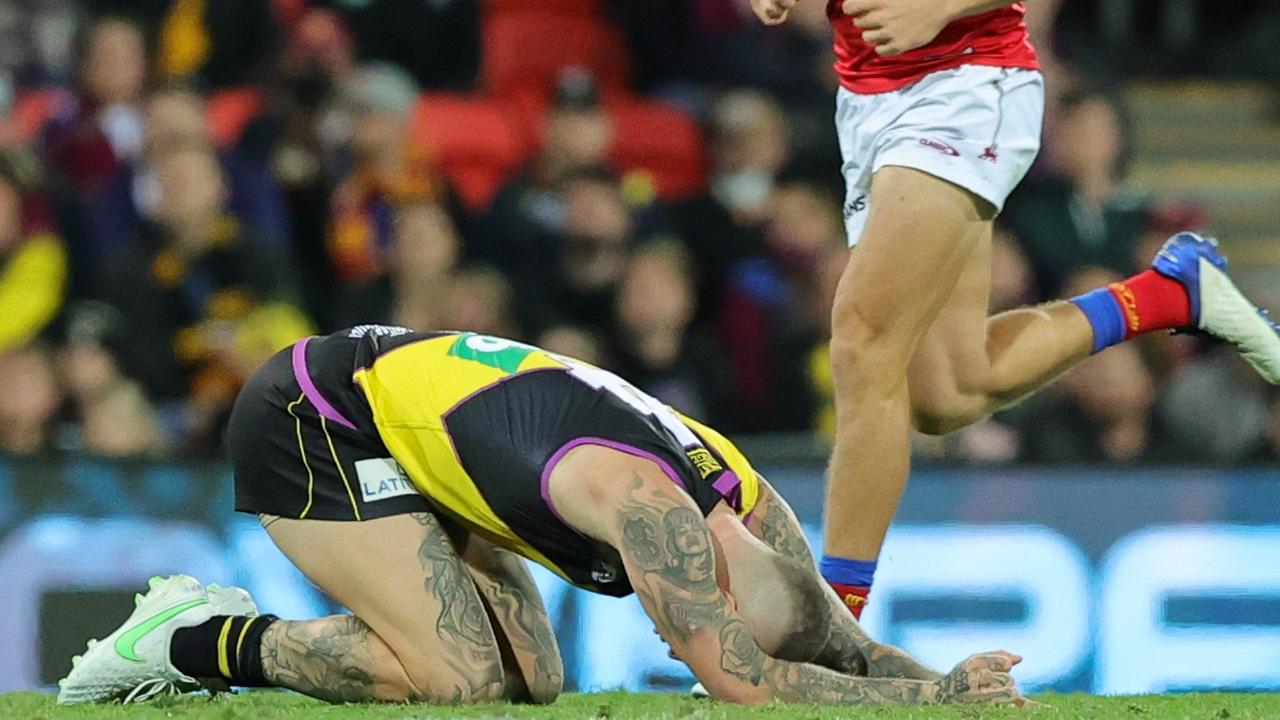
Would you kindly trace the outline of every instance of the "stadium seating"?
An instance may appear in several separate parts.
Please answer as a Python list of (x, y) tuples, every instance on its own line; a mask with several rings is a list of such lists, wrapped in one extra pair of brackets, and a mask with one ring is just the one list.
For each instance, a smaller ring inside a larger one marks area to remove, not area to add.
[(609, 101), (607, 110), (615, 125), (615, 140), (611, 154), (614, 166), (624, 173), (640, 171), (652, 176), (659, 196), (668, 200), (688, 198), (705, 188), (706, 159), (701, 135), (696, 124), (684, 113), (669, 104), (647, 100), (640, 96), (625, 96)]
[(599, 15), (603, 0), (485, 0), (483, 7), (484, 12), (489, 14), (506, 12), (514, 10), (550, 13), (576, 13), (586, 15)]
[(239, 140), (247, 123), (262, 111), (264, 100), (260, 89), (252, 87), (243, 87), (218, 91), (210, 94), (206, 101), (206, 115), (210, 140), (220, 149), (235, 145)]
[(60, 88), (46, 88), (21, 94), (16, 99), (8, 117), (0, 125), (0, 136), (8, 142), (24, 143), (33, 140), (50, 120), (71, 107), (74, 100), (70, 92)]
[(559, 12), (531, 9), (511, 3), (511, 8), (486, 13), (483, 30), (484, 58), (481, 74), (483, 87), (494, 95), (503, 96), (523, 90), (534, 89), (545, 93), (550, 91), (560, 70), (567, 66), (581, 66), (593, 72), (600, 84), (607, 87), (625, 87), (629, 74), (629, 55), (623, 36), (600, 18), (579, 12)]
[(486, 208), (504, 181), (519, 167), (529, 149), (524, 136), (509, 118), (503, 103), (495, 99), (449, 94), (427, 94), (421, 98), (411, 119), (410, 136), (420, 142), (434, 154), (445, 174), (467, 207), (474, 211), (481, 211)]

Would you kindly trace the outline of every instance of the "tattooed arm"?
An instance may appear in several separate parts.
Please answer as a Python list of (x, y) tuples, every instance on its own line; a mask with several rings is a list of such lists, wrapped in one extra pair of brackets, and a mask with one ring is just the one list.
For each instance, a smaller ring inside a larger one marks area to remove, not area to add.
[(463, 560), (482, 598), (486, 603), (495, 622), (495, 631), (500, 643), (506, 642), (524, 686), (517, 695), (508, 692), (508, 697), (543, 704), (553, 702), (563, 687), (563, 667), (560, 653), (548, 616), (537, 588), (523, 559), (473, 534), (469, 534), (465, 541), (459, 543)]
[(660, 634), (715, 697), (744, 704), (758, 704), (772, 700), (845, 705), (928, 704), (980, 697), (985, 700), (1012, 702), (1020, 699), (1010, 677), (1003, 671), (962, 666), (940, 681), (855, 677), (811, 664), (780, 660), (766, 655), (716, 583), (716, 549), (708, 524), (690, 500), (669, 483), (635, 476), (621, 495), (612, 527), (612, 541), (621, 556), (632, 584)]
[[(846, 673), (876, 677), (908, 678), (936, 681), (944, 676), (896, 647), (874, 642), (833, 592), (825, 592), (832, 620), (831, 630), (825, 648), (812, 659), (813, 663)], [(760, 496), (747, 529), (779, 553), (799, 560), (808, 568), (814, 568), (812, 552), (798, 520), (790, 506), (764, 478), (760, 477)], [(819, 578), (819, 582), (826, 590), (826, 583)]]

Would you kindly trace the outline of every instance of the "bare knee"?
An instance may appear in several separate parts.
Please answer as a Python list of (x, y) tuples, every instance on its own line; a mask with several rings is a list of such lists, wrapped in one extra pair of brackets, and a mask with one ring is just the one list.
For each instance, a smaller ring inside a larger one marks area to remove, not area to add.
[(881, 310), (868, 310), (852, 299), (842, 302), (838, 300), (833, 317), (833, 335), (830, 346), (833, 377), (837, 393), (873, 391), (880, 388), (890, 389), (894, 387), (893, 379), (905, 380), (907, 362), (910, 356), (912, 337), (897, 326), (891, 313)]
[(529, 688), (529, 702), (533, 704), (550, 704), (556, 701), (563, 688), (562, 673), (558, 673), (547, 677), (540, 676)]
[(464, 661), (454, 663), (444, 662), (438, 657), (430, 657), (424, 652), (414, 652), (401, 659), (411, 691), (405, 700), (440, 705), (459, 705), (495, 702), (504, 699), (504, 671), (499, 662), (472, 663)]
[(911, 418), (914, 429), (926, 435), (944, 435), (960, 429), (981, 418), (975, 417), (974, 404), (957, 394), (940, 393), (921, 398), (916, 397), (913, 392)]

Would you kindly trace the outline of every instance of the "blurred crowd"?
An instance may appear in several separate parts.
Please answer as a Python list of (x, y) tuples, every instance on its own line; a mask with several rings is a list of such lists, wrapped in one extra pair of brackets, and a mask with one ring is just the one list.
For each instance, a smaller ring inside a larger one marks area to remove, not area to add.
[[(386, 0), (11, 0), (0, 11), (0, 242), (0, 453), (86, 452), (108, 456), (216, 457), (224, 423), (241, 383), (267, 356), (305, 335), (363, 323), (463, 329), (521, 339), (605, 366), (687, 413), (735, 433), (833, 431), (827, 342), (832, 294), (847, 257), (832, 111), (830, 32), (822, 2), (802, 2), (788, 26), (766, 30), (750, 19), (746, 0), (439, 0), (415, 3)], [(1162, 336), (1119, 347), (1086, 362), (1039, 396), (959, 434), (919, 443), (920, 454), (946, 461), (991, 463), (1191, 461), (1230, 464), (1280, 459), (1280, 403), (1234, 355), (1191, 338)], [(1056, 2), (1034, 2), (1030, 24), (1043, 53), (1050, 94), (1043, 156), (1000, 220), (993, 272), (993, 312), (1099, 286), (1144, 265), (1167, 233), (1203, 222), (1196, 207), (1161, 207), (1125, 188), (1131, 133), (1114, 89), (1055, 48)], [(431, 144), (433, 115), (420, 112), (422, 97), (490, 98), (504, 114), (522, 117), (531, 138), (507, 172), (477, 182)], [(641, 101), (663, 103), (696, 128), (696, 161), (669, 169), (679, 187), (620, 161), (618, 147), (631, 138), (614, 108)], [(608, 32), (592, 63), (550, 68), (545, 79), (501, 91), (499, 48), (517, 73), (546, 64), (542, 48), (580, 40), (547, 32), (516, 42), (491, 15), (514, 12), (527, 28), (532, 5), (553, 16), (583, 14)], [(1204, 407), (1231, 407), (1229, 424)]]

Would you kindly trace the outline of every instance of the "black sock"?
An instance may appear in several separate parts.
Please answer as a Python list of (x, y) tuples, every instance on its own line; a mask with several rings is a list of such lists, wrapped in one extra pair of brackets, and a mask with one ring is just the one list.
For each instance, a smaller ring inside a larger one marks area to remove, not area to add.
[(195, 678), (220, 678), (232, 686), (249, 687), (268, 687), (262, 672), (261, 651), (261, 638), (266, 629), (279, 618), (272, 615), (254, 617), (240, 616), (216, 616), (199, 625), (175, 630), (170, 647), (170, 660), (180, 672)]

